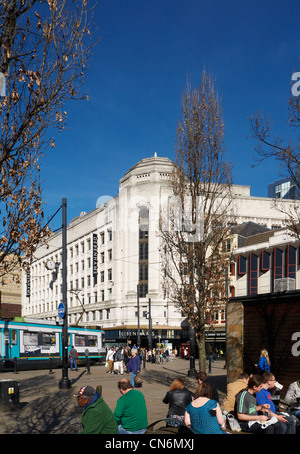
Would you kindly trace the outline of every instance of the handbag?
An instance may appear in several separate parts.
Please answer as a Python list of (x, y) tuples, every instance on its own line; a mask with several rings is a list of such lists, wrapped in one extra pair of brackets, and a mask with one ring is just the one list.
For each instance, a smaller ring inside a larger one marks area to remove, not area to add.
[(135, 384), (139, 384), (143, 383), (143, 380), (140, 374), (138, 373), (134, 378), (134, 380)]

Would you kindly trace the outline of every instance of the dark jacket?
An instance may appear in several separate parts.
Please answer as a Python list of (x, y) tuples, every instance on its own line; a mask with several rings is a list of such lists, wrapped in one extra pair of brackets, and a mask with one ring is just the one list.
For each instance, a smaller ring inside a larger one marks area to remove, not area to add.
[(137, 354), (135, 357), (131, 357), (127, 366), (127, 370), (128, 372), (132, 372), (135, 374), (137, 374), (138, 371), (140, 371), (140, 365), (141, 367), (140, 358)]
[(184, 388), (182, 389), (176, 389), (172, 391), (168, 391), (166, 395), (163, 400), (163, 403), (168, 404), (169, 404), (169, 409), (167, 417), (168, 416), (175, 415), (179, 415), (181, 416), (185, 414), (185, 409), (188, 404), (192, 401), (193, 393), (188, 390), (189, 389)]

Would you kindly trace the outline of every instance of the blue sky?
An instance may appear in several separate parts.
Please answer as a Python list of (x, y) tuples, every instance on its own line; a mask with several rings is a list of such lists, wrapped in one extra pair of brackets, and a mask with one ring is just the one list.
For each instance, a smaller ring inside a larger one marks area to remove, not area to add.
[(277, 163), (268, 161), (253, 168), (255, 141), (250, 138), (250, 116), (260, 110), (272, 116), (274, 132), (288, 139), (290, 131), (287, 127), (288, 113), (287, 101), (291, 94), (291, 74), (300, 71), (300, 4), (298, 0), (258, 0), (98, 0), (95, 17), (101, 39), (95, 50), (86, 83), (90, 101), (75, 102), (68, 105), (68, 129), (55, 138), (56, 145), (41, 161), (41, 173), (46, 219), (52, 215), (60, 205), (62, 197), (66, 197), (68, 204), (68, 222), (82, 211), (88, 212), (94, 209), (98, 198), (105, 195), (116, 196), (119, 180), (129, 168), (142, 159), (156, 154), (173, 159), (177, 122), (180, 116), (180, 99), (188, 77), (194, 87), (198, 85), (204, 68), (213, 74), (222, 102), (225, 125), (225, 141), (229, 160), (233, 165), (234, 183), (251, 186), (251, 195), (267, 197), (267, 185), (280, 176)]

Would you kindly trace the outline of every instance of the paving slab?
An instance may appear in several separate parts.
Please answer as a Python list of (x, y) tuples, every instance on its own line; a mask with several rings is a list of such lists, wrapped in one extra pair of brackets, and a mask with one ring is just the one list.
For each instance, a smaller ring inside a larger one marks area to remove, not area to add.
[[(91, 373), (84, 367), (80, 367), (78, 371), (68, 371), (68, 375), (71, 385), (69, 389), (59, 389), (59, 383), (63, 375), (61, 369), (43, 370), (20, 371), (16, 374), (12, 372), (0, 372), (0, 380), (10, 380), (18, 382), (19, 392), (19, 408), (7, 411), (0, 410), (1, 423), (0, 428), (0, 434), (77, 434), (81, 429), (81, 418), (82, 410), (78, 407), (77, 399), (72, 396), (84, 385), (90, 385), (94, 387), (102, 386), (102, 396), (113, 412), (120, 394), (116, 383), (122, 378), (131, 376), (125, 372), (123, 375), (108, 374), (104, 364), (89, 367)], [(161, 402), (174, 378), (182, 378), (187, 388), (194, 392), (197, 385), (195, 378), (188, 376), (189, 361), (178, 358), (163, 364), (146, 363), (146, 367), (141, 372), (143, 379), (143, 385), (139, 390), (144, 394), (147, 407), (149, 424), (166, 417), (168, 407)], [(209, 380), (218, 389), (221, 402), (225, 394), (227, 376), (223, 360), (217, 360), (212, 366), (211, 373), (208, 373)]]

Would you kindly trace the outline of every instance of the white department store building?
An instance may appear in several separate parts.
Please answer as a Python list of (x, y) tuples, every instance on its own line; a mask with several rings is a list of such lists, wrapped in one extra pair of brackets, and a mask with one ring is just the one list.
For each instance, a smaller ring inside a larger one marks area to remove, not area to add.
[[(155, 156), (141, 160), (120, 179), (118, 195), (89, 213), (81, 215), (71, 221), (67, 229), (67, 287), (68, 325), (79, 322), (79, 326), (97, 325), (102, 327), (105, 331), (106, 344), (125, 344), (130, 340), (135, 344), (137, 340), (137, 289), (139, 288), (140, 325), (141, 345), (147, 347), (149, 322), (147, 317), (149, 297), (151, 301), (151, 311), (153, 344), (167, 340), (177, 346), (189, 337), (181, 313), (169, 300), (163, 298), (161, 290), (162, 277), (160, 259), (158, 229), (159, 209), (172, 194), (169, 180), (173, 164), (169, 159)], [(61, 300), (61, 254), (62, 239), (61, 232), (57, 232), (48, 241), (49, 247), (43, 246), (36, 251), (30, 270), (24, 276), (22, 288), (22, 313), (23, 317), (53, 320), (58, 320), (57, 308)], [(248, 186), (233, 186), (235, 208), (237, 215), (237, 223), (251, 221), (265, 226), (271, 229), (282, 227), (284, 223), (284, 215), (273, 207), (273, 199), (252, 197)], [(225, 310), (214, 315), (216, 329), (223, 333), (219, 337), (220, 342), (225, 341)], [(47, 268), (48, 261), (55, 261), (57, 273)]]

